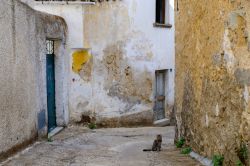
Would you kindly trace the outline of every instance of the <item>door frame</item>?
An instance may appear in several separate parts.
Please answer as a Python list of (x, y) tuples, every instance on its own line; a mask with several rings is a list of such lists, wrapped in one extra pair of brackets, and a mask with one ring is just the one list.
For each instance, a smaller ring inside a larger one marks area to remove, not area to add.
[[(54, 40), (47, 39), (46, 42), (46, 84), (47, 94), (46, 92), (47, 100), (47, 123), (48, 133), (52, 131), (53, 129), (57, 127), (56, 114), (56, 89), (55, 72), (55, 59)], [(54, 85), (52, 94), (53, 92), (52, 98), (49, 98), (48, 85), (48, 62), (52, 63), (52, 71), (49, 71), (53, 73), (53, 77), (51, 80), (53, 81), (52, 85), (53, 87)], [(52, 100), (54, 104), (53, 103), (52, 108), (48, 105), (51, 101)], [(53, 58), (51, 59), (49, 60), (49, 58)], [(51, 111), (53, 112), (48, 112)], [(53, 116), (55, 117), (50, 117)], [(52, 57), (49, 57), (50, 56)]]
[[(155, 117), (155, 113), (157, 108), (156, 107), (157, 100), (162, 100), (163, 106), (163, 116), (162, 120), (163, 119), (166, 118), (166, 109), (167, 105), (166, 104), (167, 96), (166, 92), (167, 94), (168, 82), (168, 69), (162, 69), (160, 70), (156, 70), (155, 73), (155, 78), (154, 93), (154, 104), (153, 108), (154, 116), (154, 121), (161, 120), (161, 119), (158, 119)], [(157, 99), (157, 83), (158, 77), (157, 79), (158, 73), (162, 73), (164, 74), (163, 77), (164, 77), (163, 79), (163, 83), (164, 89), (163, 87), (164, 93), (165, 94), (161, 96), (161, 99)]]

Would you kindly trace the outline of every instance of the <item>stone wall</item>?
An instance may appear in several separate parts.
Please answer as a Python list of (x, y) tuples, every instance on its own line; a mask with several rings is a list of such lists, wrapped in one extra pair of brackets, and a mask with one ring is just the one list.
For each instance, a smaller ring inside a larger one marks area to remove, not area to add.
[[(60, 39), (65, 42), (65, 34), (66, 26), (62, 18), (54, 16), (46, 15), (35, 11), (24, 4), (16, 0), (5, 0), (0, 2), (0, 77), (0, 85), (1, 89), (0, 94), (0, 160), (19, 149), (35, 140), (39, 133), (46, 134), (46, 116), (47, 112), (46, 85), (46, 43), (45, 45), (46, 38), (55, 38)], [(39, 124), (39, 118), (44, 119), (43, 124)]]
[(250, 61), (250, 40), (249, 36), (250, 28), (250, 3), (246, 0), (215, 1), (211, 0), (202, 1), (202, 0), (189, 1), (183, 0), (178, 0), (178, 11), (176, 11), (176, 80), (175, 78), (176, 92), (177, 132), (178, 137), (185, 137), (187, 144), (191, 146), (194, 151), (211, 158), (214, 154), (219, 154), (225, 156), (224, 165), (234, 165), (239, 159), (239, 151), (242, 144), (248, 146), (250, 139), (250, 110), (249, 99), (250, 81), (249, 77)]

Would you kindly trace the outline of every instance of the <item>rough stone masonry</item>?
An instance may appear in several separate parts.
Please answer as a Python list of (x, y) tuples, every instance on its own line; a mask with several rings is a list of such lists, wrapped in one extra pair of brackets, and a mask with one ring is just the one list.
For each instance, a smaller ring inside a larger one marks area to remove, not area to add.
[(183, 0), (178, 0), (178, 11), (176, 11), (176, 78), (175, 82), (176, 88), (176, 107), (178, 127), (177, 128), (177, 137), (184, 137), (193, 150), (205, 156), (212, 158), (213, 155), (219, 155), (224, 156), (224, 165), (234, 165), (240, 162), (249, 165), (249, 161), (241, 157), (239, 153), (243, 146), (247, 147), (249, 152), (250, 130), (250, 108), (249, 101), (250, 79), (250, 40), (249, 36), (250, 28), (250, 3), (246, 0), (226, 0), (228, 1), (200, 0), (189, 1)]

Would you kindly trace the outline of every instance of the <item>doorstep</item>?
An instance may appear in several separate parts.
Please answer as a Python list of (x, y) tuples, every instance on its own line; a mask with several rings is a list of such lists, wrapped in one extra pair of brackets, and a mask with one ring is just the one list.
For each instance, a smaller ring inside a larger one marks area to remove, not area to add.
[(52, 131), (48, 133), (48, 138), (50, 138), (54, 136), (60, 132), (65, 128), (62, 127), (56, 127), (56, 128), (52, 130)]
[(170, 119), (164, 118), (166, 119), (162, 119), (160, 120), (154, 121), (154, 126), (161, 127), (169, 126), (170, 124)]

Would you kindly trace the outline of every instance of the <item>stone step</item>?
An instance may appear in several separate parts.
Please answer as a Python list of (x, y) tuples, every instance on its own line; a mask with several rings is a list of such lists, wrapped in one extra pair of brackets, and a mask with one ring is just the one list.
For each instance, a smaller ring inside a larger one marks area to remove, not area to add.
[(62, 127), (56, 127), (56, 128), (52, 130), (52, 131), (48, 133), (48, 138), (50, 138), (54, 136), (60, 132), (65, 128)]
[(169, 126), (170, 124), (170, 119), (166, 118), (165, 119), (161, 119), (161, 120), (154, 121), (154, 125), (158, 127), (160, 127)]

